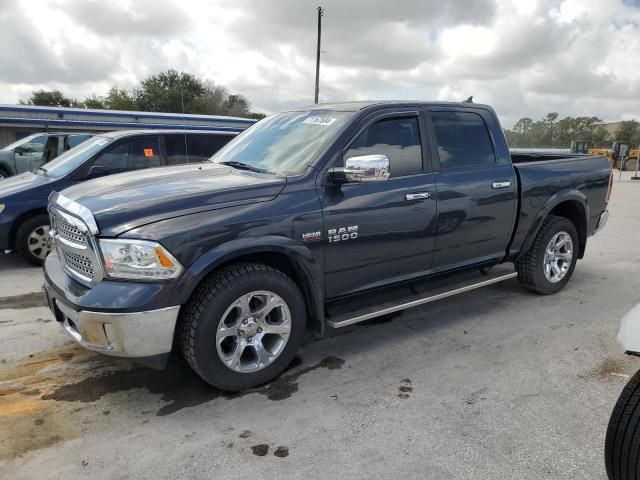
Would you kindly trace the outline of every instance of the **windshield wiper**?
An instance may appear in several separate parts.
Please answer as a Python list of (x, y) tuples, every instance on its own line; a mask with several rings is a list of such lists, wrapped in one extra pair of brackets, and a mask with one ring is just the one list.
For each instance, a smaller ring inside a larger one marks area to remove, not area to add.
[(258, 173), (272, 173), (267, 170), (252, 166), (252, 165), (241, 162), (235, 161), (223, 161), (221, 162), (214, 162), (223, 165), (227, 165), (239, 169), (246, 170)]

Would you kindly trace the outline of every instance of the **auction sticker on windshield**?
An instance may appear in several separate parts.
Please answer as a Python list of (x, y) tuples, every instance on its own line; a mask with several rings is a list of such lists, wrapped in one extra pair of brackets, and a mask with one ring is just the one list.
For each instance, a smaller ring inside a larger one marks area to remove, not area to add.
[(336, 118), (332, 117), (316, 116), (311, 116), (307, 118), (301, 123), (307, 124), (318, 125), (328, 126), (335, 122)]

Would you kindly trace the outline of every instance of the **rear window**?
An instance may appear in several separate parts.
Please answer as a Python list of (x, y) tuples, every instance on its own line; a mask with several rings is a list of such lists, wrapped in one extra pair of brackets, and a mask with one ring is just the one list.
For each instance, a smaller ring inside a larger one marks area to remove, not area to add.
[(441, 168), (446, 169), (463, 167), (475, 165), (486, 165), (495, 163), (496, 159), (489, 133), (484, 121), (479, 114), (468, 112), (442, 112), (438, 111), (430, 113), (436, 137)]

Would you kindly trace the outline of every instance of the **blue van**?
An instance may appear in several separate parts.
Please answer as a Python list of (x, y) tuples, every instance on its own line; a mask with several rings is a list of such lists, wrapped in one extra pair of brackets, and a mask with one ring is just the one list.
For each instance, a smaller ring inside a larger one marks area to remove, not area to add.
[(229, 131), (149, 130), (129, 130), (112, 132), (96, 135), (35, 170), (2, 180), (0, 184), (0, 253), (15, 250), (28, 261), (40, 266), (51, 249), (47, 208), (48, 197), (54, 191), (60, 191), (77, 183), (106, 175), (147, 168), (201, 162), (209, 158), (238, 133)]

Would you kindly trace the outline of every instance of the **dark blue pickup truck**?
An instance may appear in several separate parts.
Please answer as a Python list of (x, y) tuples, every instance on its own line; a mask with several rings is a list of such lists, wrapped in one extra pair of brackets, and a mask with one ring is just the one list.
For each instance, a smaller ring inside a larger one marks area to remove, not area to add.
[(510, 153), (495, 113), (490, 107), (471, 103), (366, 102), (311, 106), (273, 115), (250, 127), (205, 163), (117, 175), (78, 185), (50, 197), (49, 211), (56, 247), (45, 263), (46, 290), (56, 319), (81, 345), (98, 352), (162, 366), (175, 345), (203, 380), (228, 391), (248, 388), (273, 379), (289, 364), (307, 331), (321, 336), (326, 327), (338, 328), (515, 277), (528, 289), (541, 294), (554, 294), (567, 284), (579, 259), (584, 256), (588, 237), (605, 226), (612, 171), (605, 156)]

